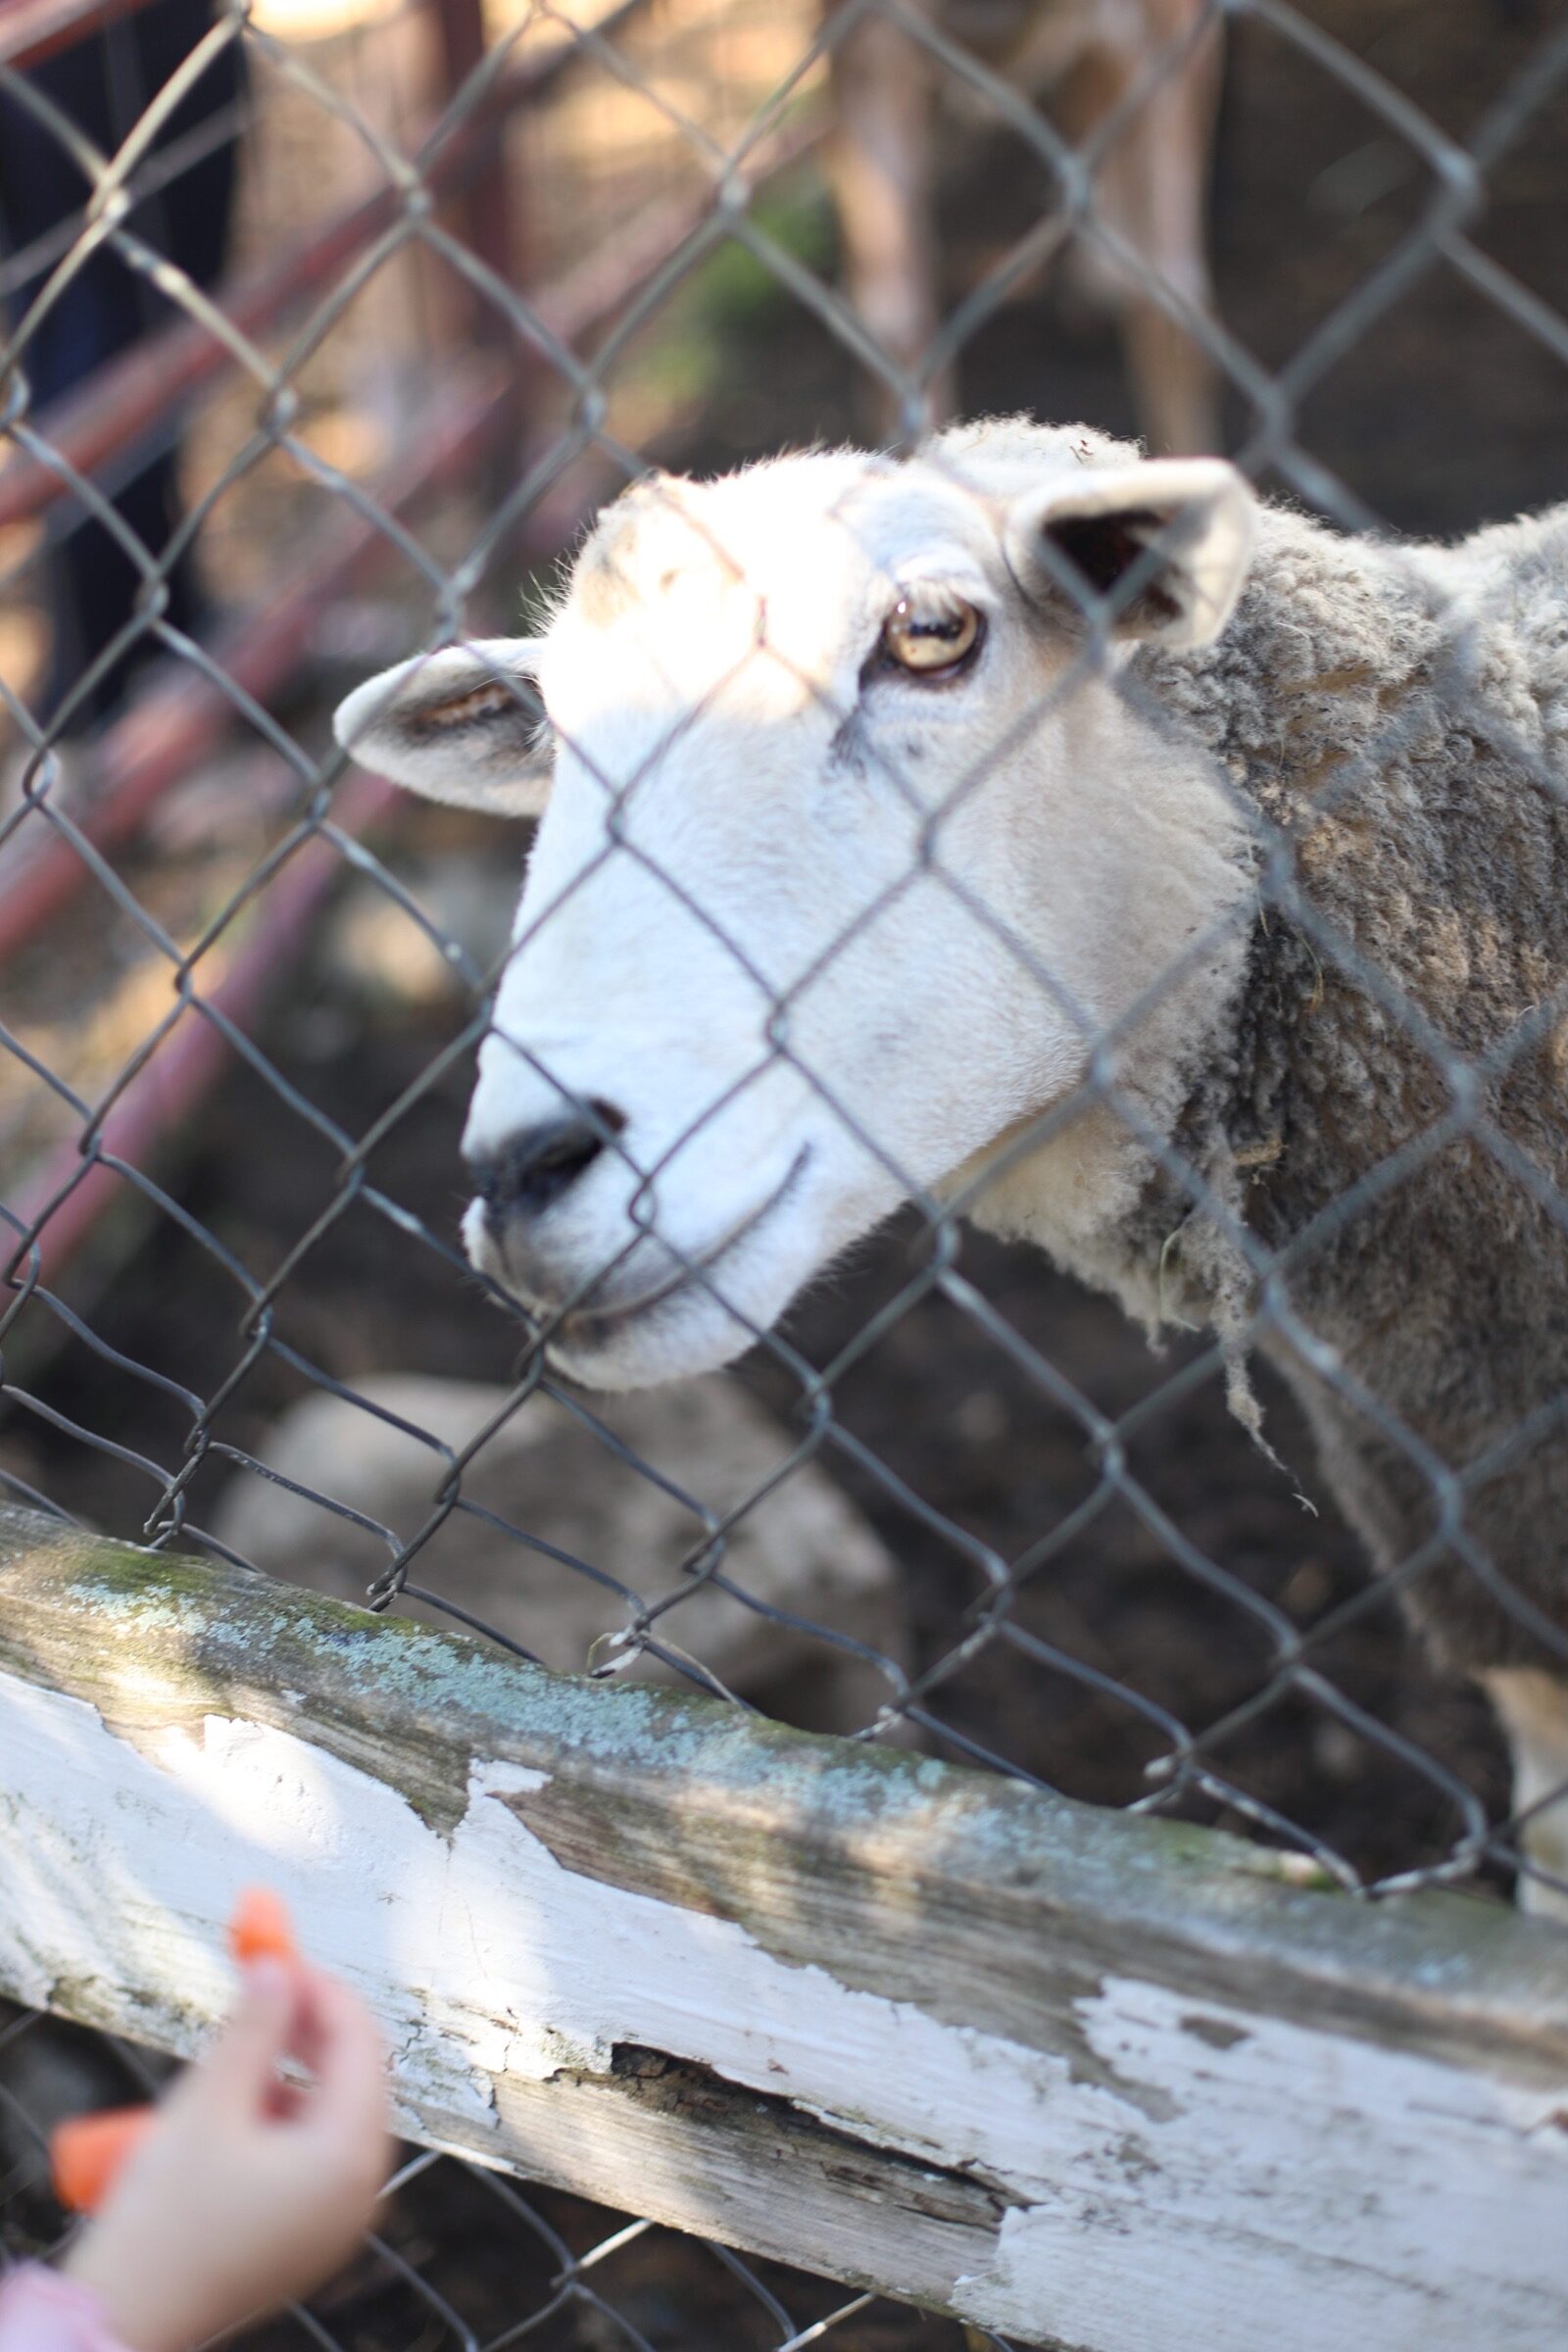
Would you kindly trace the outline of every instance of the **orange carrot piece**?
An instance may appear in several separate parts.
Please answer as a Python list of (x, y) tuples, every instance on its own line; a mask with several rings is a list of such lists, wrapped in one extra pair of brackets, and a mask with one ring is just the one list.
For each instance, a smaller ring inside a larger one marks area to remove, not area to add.
[[(147, 2103), (72, 2119), (58, 2126), (50, 2140), (52, 2180), (59, 2201), (72, 2210), (87, 2214), (97, 2209), (154, 2119), (156, 2110)], [(268, 1956), (291, 1964), (299, 1959), (290, 1920), (282, 1900), (270, 1888), (255, 1886), (242, 1891), (230, 1921), (228, 1938), (233, 1957), (241, 1964)]]
[(139, 2104), (75, 2118), (58, 2125), (49, 2143), (54, 2191), (61, 2204), (75, 2212), (90, 2213), (99, 2207), (156, 2117), (151, 2104)]
[(275, 1892), (263, 1886), (253, 1886), (242, 1891), (236, 1903), (229, 1927), (229, 1946), (235, 1961), (243, 1963), (265, 1957), (292, 1963), (299, 1957), (287, 1909)]
[[(155, 2107), (147, 2103), (84, 2116), (61, 2124), (51, 2137), (50, 2154), (54, 2190), (60, 2202), (71, 2210), (90, 2214), (103, 2202), (120, 2172), (155, 2119)], [(229, 1923), (228, 1941), (234, 1960), (243, 1963), (266, 1957), (292, 1964), (299, 1958), (287, 1908), (271, 1889), (255, 1886), (241, 1892)]]

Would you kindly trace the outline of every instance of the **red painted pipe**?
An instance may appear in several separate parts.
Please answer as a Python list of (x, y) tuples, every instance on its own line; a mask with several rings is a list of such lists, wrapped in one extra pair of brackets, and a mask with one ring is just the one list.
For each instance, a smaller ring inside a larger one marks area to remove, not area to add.
[[(221, 1030), (191, 1002), (162, 1040), (151, 1058), (104, 1119), (98, 1138), (101, 1152), (138, 1166), (200, 1101), (224, 1064), (230, 1047)], [(305, 844), (269, 883), (244, 941), (225, 973), (203, 999), (238, 1028), (246, 1028), (343, 869), (342, 855), (331, 842), (318, 839)], [(117, 1169), (94, 1163), (84, 1167), (80, 1141), (60, 1147), (6, 1206), (28, 1229), (34, 1227), (42, 1282), (50, 1284), (113, 1203), (123, 1181)], [(358, 838), (397, 797), (397, 787), (367, 775), (355, 775), (334, 797), (330, 820), (338, 831)], [(14, 1253), (13, 1267), (30, 1270), (31, 1245)]]
[(0, 16), (0, 64), (22, 72), (39, 64), (57, 52), (149, 4), (149, 0), (12, 0)]
[[(127, 840), (160, 794), (217, 740), (234, 715), (229, 699), (194, 670), (183, 670), (144, 695), (110, 731), (99, 750), (92, 808), (76, 821), (92, 846), (104, 853)], [(335, 518), (263, 612), (250, 617), (211, 649), (216, 664), (259, 701), (290, 676), (307, 650), (315, 617), (356, 565), (390, 544), (353, 512)], [(593, 256), (535, 297), (533, 308), (549, 332), (570, 345), (612, 316), (686, 238), (706, 215), (708, 199), (699, 192), (652, 208), (618, 239), (612, 253)], [(451, 392), (420, 418), (373, 496), (395, 514), (462, 463), (508, 419), (509, 397), (501, 377), (488, 370), (489, 392), (476, 392), (470, 368), (466, 392)], [(31, 857), (21, 850), (19, 835), (0, 854), (0, 967), (83, 884), (91, 870), (71, 841), (52, 832)], [(768, 172), (790, 167), (821, 133), (821, 119), (811, 118), (769, 152)]]
[[(115, 361), (28, 425), (75, 474), (88, 477), (115, 453), (139, 441), (176, 404), (236, 364), (230, 349), (197, 317), (183, 315)], [(229, 286), (217, 304), (225, 318), (252, 344), (398, 219), (405, 203), (401, 190), (390, 186), (342, 212), (272, 263)], [(439, 190), (478, 164), (509, 114), (580, 59), (576, 43), (567, 43), (503, 74), (466, 121), (445, 140), (429, 164), (425, 184)], [(71, 479), (24, 451), (0, 468), (0, 527), (36, 515), (71, 488)], [(623, 0), (606, 19), (603, 29), (613, 30), (648, 2)]]
[[(132, 711), (108, 738), (118, 781), (85, 829), (100, 847), (128, 835), (155, 798), (223, 730), (231, 713), (228, 700), (203, 678), (186, 676), (156, 698), (161, 710), (133, 733), (142, 712)], [(227, 1040), (193, 1005), (183, 1012), (102, 1124), (100, 1151), (136, 1165), (198, 1102), (223, 1067)], [(238, 1028), (246, 1025), (343, 867), (329, 842), (308, 843), (270, 883), (243, 946), (210, 999)], [(617, 245), (612, 261), (596, 256), (538, 297), (536, 307), (553, 331), (571, 341), (612, 314), (703, 220), (708, 200), (699, 194), (653, 208)], [(28, 1266), (35, 1247), (42, 1280), (51, 1284), (116, 1198), (117, 1171), (94, 1163), (81, 1174), (81, 1142), (63, 1144), (9, 1202), (13, 1214), (38, 1233), (13, 1254), (13, 1266)], [(259, 693), (262, 674), (285, 674), (304, 649), (314, 615), (357, 565), (388, 543), (356, 516), (352, 527), (334, 519), (334, 554), (317, 554), (296, 585), (245, 630), (224, 665)], [(506, 389), (448, 392), (409, 438), (422, 461), (392, 468), (380, 499), (391, 511), (412, 501), (448, 471), (459, 469), (512, 413)], [(0, 895), (0, 960), (46, 918), (89, 871), (70, 844), (58, 840)], [(340, 831), (356, 836), (377, 819), (397, 793), (381, 780), (356, 774), (335, 795), (331, 820)], [(821, 133), (815, 120), (796, 126), (769, 158), (769, 171), (789, 167)], [(562, 517), (564, 539), (578, 517)]]
[[(29, 423), (29, 430), (48, 443), (74, 473), (87, 477), (118, 451), (138, 441), (176, 404), (234, 364), (231, 353), (199, 318), (183, 317), (141, 341)], [(334, 220), (273, 264), (229, 287), (222, 306), (225, 318), (249, 340), (268, 330), (296, 301), (328, 279), (396, 214), (393, 192), (386, 190)], [(24, 452), (0, 469), (0, 527), (33, 516), (73, 488), (70, 477)]]
[[(236, 716), (233, 701), (200, 671), (181, 667), (139, 699), (104, 739), (98, 758), (99, 791), (74, 823), (93, 848), (105, 854), (126, 841), (156, 799), (216, 742)], [(363, 563), (391, 545), (375, 526), (351, 510), (334, 515), (286, 583), (260, 613), (245, 620), (210, 650), (214, 661), (233, 682), (259, 701), (273, 693), (297, 668), (308, 651), (315, 618)], [(477, 381), (471, 368), (417, 416), (399, 464), (377, 486), (373, 496), (390, 514), (405, 509), (443, 478), (464, 468), (506, 417), (507, 390), (495, 369)], [(42, 833), (43, 820), (29, 817), (12, 838), (3, 858), (10, 870), (0, 877), (0, 967), (61, 908), (92, 872), (74, 841), (52, 830), (30, 856), (23, 846), (29, 826)]]

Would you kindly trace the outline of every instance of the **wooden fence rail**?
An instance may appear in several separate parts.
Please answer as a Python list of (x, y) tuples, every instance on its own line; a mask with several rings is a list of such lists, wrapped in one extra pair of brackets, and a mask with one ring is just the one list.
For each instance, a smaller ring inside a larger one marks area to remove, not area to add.
[(228, 1998), (220, 1927), (239, 1885), (263, 1877), (293, 1904), (309, 1950), (355, 1982), (382, 2017), (408, 2134), (691, 2230), (1075, 2352), (1561, 2352), (1568, 2314), (1568, 1937), (1480, 1899), (1431, 1893), (1369, 1907), (1221, 1835), (1082, 1808), (959, 1767), (787, 1731), (707, 1699), (549, 1675), (462, 1638), (355, 1610), (224, 1567), (147, 1553), (0, 1509), (0, 1985), (17, 1998), (180, 2052), (194, 2047)]

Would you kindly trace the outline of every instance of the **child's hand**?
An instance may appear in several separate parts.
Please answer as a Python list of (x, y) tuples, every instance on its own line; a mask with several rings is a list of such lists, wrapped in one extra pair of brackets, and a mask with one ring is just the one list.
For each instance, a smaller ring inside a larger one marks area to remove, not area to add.
[[(241, 2002), (211, 2052), (183, 2078), (104, 2205), (66, 2260), (66, 2272), (99, 2294), (118, 2338), (132, 2352), (187, 2352), (208, 2337), (313, 2290), (345, 2259), (365, 2227), (388, 2170), (391, 2156), (380, 2045), (374, 2025), (359, 2000), (332, 1977), (299, 1963), (263, 1960), (248, 1969)], [(284, 2056), (300, 2058), (316, 2078), (308, 2090), (284, 2085), (275, 2069)]]

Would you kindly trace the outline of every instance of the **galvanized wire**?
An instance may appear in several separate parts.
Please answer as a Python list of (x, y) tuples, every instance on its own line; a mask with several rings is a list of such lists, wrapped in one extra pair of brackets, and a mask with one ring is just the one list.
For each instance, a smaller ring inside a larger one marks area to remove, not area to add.
[[(1510, 157), (1568, 86), (1568, 30), (1548, 27), (1466, 134), (1286, 0), (1215, 0), (1169, 45), (1147, 42), (1122, 99), (1075, 139), (1045, 100), (976, 54), (961, 22), (906, 0), (847, 0), (802, 27), (799, 54), (721, 137), (656, 72), (634, 0), (596, 23), (523, 12), (458, 84), (426, 92), (412, 126), (368, 116), (358, 91), (244, 6), (220, 4), (157, 89), (138, 90), (107, 145), (76, 122), (34, 74), (0, 61), (0, 96), (72, 158), (79, 202), (0, 257), (0, 439), (57, 486), (46, 531), (0, 565), (0, 595), (37, 591), (38, 565), (96, 523), (137, 575), (125, 612), (47, 712), (0, 676), (17, 744), (11, 805), (0, 814), (0, 897), (24, 905), (49, 856), (81, 870), (75, 909), (67, 892), (37, 928), (46, 950), (85, 907), (168, 982), (165, 1006), (90, 1084), (54, 1063), (31, 1005), (0, 1027), (0, 1047), (56, 1108), (50, 1133), (67, 1140), (11, 1175), (0, 1389), (12, 1433), (35, 1434), (0, 1464), (6, 1491), (71, 1518), (90, 1464), (115, 1533), (237, 1558), (206, 1522), (226, 1479), (269, 1481), (380, 1547), (366, 1592), (373, 1607), (416, 1603), (522, 1656), (536, 1654), (526, 1627), (495, 1625), (425, 1560), (443, 1528), (514, 1545), (599, 1596), (603, 1621), (578, 1669), (620, 1674), (647, 1665), (743, 1706), (770, 1703), (687, 1637), (701, 1595), (721, 1594), (767, 1628), (778, 1657), (864, 1669), (870, 1697), (846, 1737), (911, 1739), (961, 1761), (1074, 1788), (1052, 1742), (961, 1702), (966, 1678), (997, 1667), (1097, 1708), (1133, 1743), (1144, 1765), (1124, 1803), (1244, 1825), (1367, 1894), (1521, 1870), (1551, 1881), (1518, 1845), (1527, 1818), (1345, 1681), (1346, 1652), (1438, 1560), (1454, 1561), (1559, 1671), (1568, 1634), (1488, 1556), (1466, 1521), (1469, 1499), (1561, 1423), (1553, 1398), (1469, 1465), (1448, 1463), (1325, 1348), (1294, 1301), (1291, 1284), (1343, 1233), (1456, 1139), (1486, 1153), (1559, 1227), (1568, 1202), (1488, 1106), (1489, 1091), (1552, 1033), (1568, 1003), (1549, 995), (1521, 1026), (1473, 1061), (1351, 942), (1335, 931), (1300, 885), (1302, 842), (1234, 794), (1259, 848), (1257, 905), (1227, 914), (1163, 973), (1152, 996), (1259, 917), (1288, 924), (1322, 970), (1348, 980), (1438, 1073), (1447, 1104), (1284, 1245), (1271, 1247), (1119, 1082), (1117, 1051), (1151, 1004), (1106, 1031), (982, 899), (948, 851), (952, 818), (1033, 731), (1103, 672), (1104, 632), (1152, 575), (1154, 548), (1106, 598), (1065, 578), (1088, 623), (1084, 652), (1004, 740), (977, 744), (961, 786), (935, 812), (895, 769), (878, 780), (918, 822), (908, 867), (785, 992), (767, 986), (757, 944), (727, 927), (631, 834), (638, 774), (600, 779), (610, 797), (600, 857), (575, 877), (578, 893), (608, 864), (636, 862), (770, 1003), (752, 1062), (652, 1161), (641, 1161), (523, 1035), (509, 1040), (634, 1173), (627, 1232), (542, 1320), (467, 1263), (456, 1234), (462, 1180), (452, 1133), (451, 1215), (408, 1201), (378, 1172), (416, 1124), (448, 1113), (512, 958), (563, 913), (561, 900), (496, 957), (431, 914), (394, 831), (346, 818), (343, 755), (321, 748), (327, 681), (295, 662), (257, 688), (234, 676), (229, 640), (171, 614), (176, 572), (262, 469), (288, 462), (320, 501), (368, 527), (409, 635), (397, 652), (439, 646), (512, 603), (520, 566), (545, 573), (581, 513), (562, 506), (591, 466), (600, 496), (640, 477), (648, 454), (617, 432), (615, 398), (651, 332), (720, 254), (740, 254), (838, 349), (910, 440), (927, 420), (932, 389), (1046, 264), (1077, 244), (1133, 287), (1205, 354), (1244, 420), (1235, 458), (1352, 531), (1382, 528), (1374, 502), (1309, 445), (1306, 406), (1432, 273), (1446, 268), (1514, 330), (1568, 363), (1568, 320), (1482, 243), (1489, 195)], [(1092, 1364), (1055, 1356), (977, 1277), (960, 1221), (970, 1195), (937, 1194), (794, 1040), (795, 1013), (809, 990), (895, 906), (938, 889), (1034, 984), (1084, 1043), (1084, 1076), (1008, 1141), (1011, 1163), (1107, 1109), (1145, 1147), (1188, 1213), (1209, 1219), (1254, 1285), (1250, 1335), (1313, 1363), (1430, 1498), (1433, 1524), (1416, 1549), (1304, 1622), (1266, 1578), (1217, 1555), (1156, 1493), (1138, 1455), (1233, 1370), (1234, 1348), (1196, 1341), (1116, 1402)], [(792, 1327), (754, 1330), (749, 1379), (779, 1432), (770, 1475), (719, 1503), (560, 1382), (547, 1349), (562, 1321), (652, 1237), (723, 1302), (723, 1277), (681, 1250), (659, 1226), (658, 1183), (678, 1152), (749, 1088), (785, 1069), (886, 1172), (907, 1203), (908, 1256), (809, 1349)], [(1425, 191), (1397, 234), (1288, 353), (1269, 365), (1105, 217), (1097, 176), (1119, 139), (1208, 38), (1266, 35), (1331, 80), (1418, 161)], [(513, 2342), (585, 2345), (719, 2341), (645, 2331), (613, 2291), (633, 2252), (726, 2343), (938, 2344), (939, 2326), (761, 2273), (635, 2220), (607, 2228), (579, 2203), (415, 2156), (342, 2322), (326, 2306), (291, 2324), (324, 2346), (359, 2341), (354, 2314), (395, 2297), (431, 2328), (485, 2352)], [(1002, 253), (948, 302), (933, 339), (896, 353), (859, 317), (829, 270), (770, 221), (762, 194), (788, 134), (799, 156), (827, 124), (824, 70), (879, 19), (908, 42), (932, 80), (1003, 125), (1042, 172), (1051, 196)], [(445, 958), (463, 998), (417, 1066), (406, 1065), (368, 1117), (316, 1097), (280, 1042), (288, 971), (236, 1011), (209, 976), (312, 857)], [(525, 122), (563, 87), (643, 98), (673, 179), (700, 192), (665, 252), (575, 336), (560, 320), (559, 291), (495, 265), (514, 76), (531, 74)], [(235, 137), (265, 148), (270, 107), (287, 97), (362, 145), (374, 187), (388, 201), (303, 317), (246, 332), (168, 251), (183, 174)], [(112, 257), (147, 292), (149, 323), (183, 316), (220, 345), (245, 393), (221, 457), (160, 546), (146, 545), (120, 510), (141, 461), (178, 448), (203, 394), (172, 400), (149, 441), (67, 450), (58, 407), (39, 406), (28, 365), (94, 257)], [(871, 1441), (844, 1396), (860, 1396), (920, 1317), (952, 1316), (1056, 1429), (1071, 1429), (1082, 1493), (1057, 1493), (1024, 1540), (989, 1536), (924, 1488), (921, 1446)], [(398, 269), (440, 276), (451, 316), (419, 357), (462, 373), (487, 421), (445, 488), (458, 524), (403, 514), (385, 479), (331, 462), (307, 429), (312, 374), (362, 330), (356, 308)], [(137, 698), (199, 679), (227, 728), (267, 747), (289, 785), (265, 848), (229, 877), (195, 925), (166, 917), (144, 826), (158, 792), (115, 813), (130, 770)], [(373, 1230), (381, 1284), (443, 1285), (452, 1315), (512, 1359), (505, 1398), (460, 1446), (363, 1393), (348, 1360), (325, 1360), (292, 1321), (323, 1256)], [(884, 1529), (947, 1565), (912, 1646), (868, 1639), (755, 1587), (732, 1564), (738, 1539), (794, 1479), (835, 1477)], [(312, 1151), (321, 1170), (305, 1221), (260, 1261), (145, 1120), (118, 1141), (176, 1043), (208, 1031), (272, 1157)], [(1066, 1586), (1049, 1632), (1032, 1604), (1069, 1562), (1120, 1523), (1163, 1562), (1176, 1606), (1220, 1611), (1252, 1677), (1210, 1704), (1119, 1670), (1101, 1624), (1073, 1624)], [(472, 1491), (538, 1399), (599, 1446), (609, 1485), (645, 1486), (690, 1522), (684, 1553), (588, 1557)], [(1400, 1775), (1418, 1784), (1429, 1826), (1420, 1846), (1368, 1861), (1232, 1766), (1237, 1741), (1290, 1719), (1368, 1757), (1366, 1808)], [(413, 1531), (289, 1473), (259, 1450), (275, 1399), (316, 1393), (429, 1449), (428, 1490)], [(44, 2119), (14, 2067), (57, 2029), (18, 2014), (0, 2032), (0, 2142), (18, 2241), (35, 2242)], [(528, 2307), (474, 2313), (442, 2272), (438, 2231), (522, 2233), (539, 2276)], [(184, 1357), (179, 1312), (129, 1315), (120, 1275), (160, 1248), (186, 1283), (222, 1297), (221, 1362)], [(1375, 737), (1318, 784), (1314, 822), (1340, 811), (1411, 724), (1396, 708)], [(120, 718), (84, 752), (76, 726), (131, 656), (158, 656)], [(174, 120), (216, 59), (242, 51), (245, 93), (193, 126)], [(56, 1221), (79, 1214), (86, 1248), (51, 1272)], [(1545, 792), (1559, 780), (1523, 739), (1499, 748)], [(120, 55), (122, 110), (137, 11), (98, 38)], [(1485, 608), (1454, 620), (1447, 661), (1470, 658)], [(112, 1178), (127, 1244), (85, 1207)], [(1155, 726), (1158, 702), (1129, 672), (1116, 689)], [(519, 64), (525, 33), (559, 42), (546, 71)]]

